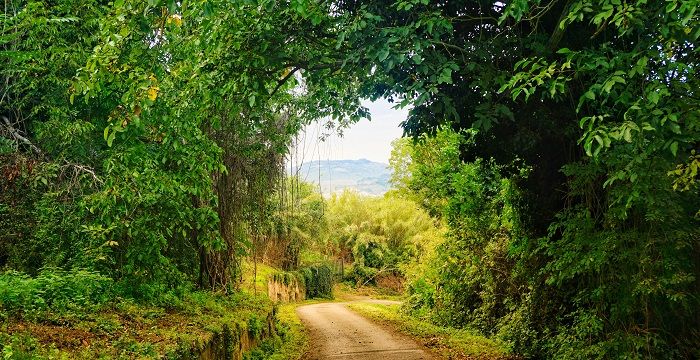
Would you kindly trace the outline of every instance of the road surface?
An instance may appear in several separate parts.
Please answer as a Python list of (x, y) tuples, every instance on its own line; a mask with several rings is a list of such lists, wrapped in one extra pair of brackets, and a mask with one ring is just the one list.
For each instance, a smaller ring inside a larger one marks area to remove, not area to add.
[[(322, 303), (298, 307), (297, 313), (309, 332), (310, 340), (310, 348), (304, 359), (313, 360), (331, 359), (336, 360), (356, 359), (369, 360), (404, 360), (435, 359), (430, 354), (410, 338), (391, 331), (367, 319), (348, 309), (345, 303)], [(382, 302), (378, 300), (368, 300), (372, 302)]]

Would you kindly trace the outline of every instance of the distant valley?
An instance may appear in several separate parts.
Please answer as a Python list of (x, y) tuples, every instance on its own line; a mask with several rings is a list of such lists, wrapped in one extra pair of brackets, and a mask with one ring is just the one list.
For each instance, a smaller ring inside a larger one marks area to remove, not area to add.
[(328, 196), (335, 192), (341, 192), (346, 188), (355, 190), (363, 194), (370, 195), (382, 195), (388, 191), (390, 187), (389, 180), (391, 174), (387, 164), (385, 164), (364, 159), (358, 160), (327, 160), (315, 161), (302, 164), (295, 172), (303, 180), (311, 183), (320, 184), (323, 195)]

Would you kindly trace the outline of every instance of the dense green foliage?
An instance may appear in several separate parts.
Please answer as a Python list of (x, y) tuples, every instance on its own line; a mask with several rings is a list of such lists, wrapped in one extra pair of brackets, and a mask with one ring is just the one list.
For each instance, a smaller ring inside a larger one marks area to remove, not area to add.
[(333, 298), (333, 292), (334, 276), (332, 268), (327, 265), (318, 265), (316, 266), (311, 266), (300, 269), (300, 272), (303, 276), (305, 289), (307, 298)]
[[(692, 266), (694, 259), (681, 245), (663, 249), (665, 256), (675, 256), (672, 262), (645, 276), (639, 271), (655, 264), (648, 253), (630, 245), (655, 233), (632, 228), (596, 228), (594, 219), (579, 207), (563, 210), (553, 221), (548, 233), (538, 238), (526, 224), (528, 204), (523, 201), (525, 190), (518, 185), (531, 174), (531, 168), (522, 168), (519, 174), (505, 177), (504, 168), (491, 161), (460, 162), (459, 152), (449, 150), (475, 146), (473, 136), (468, 133), (462, 136), (449, 130), (442, 130), (434, 137), (415, 143), (396, 144), (409, 148), (411, 177), (400, 191), (416, 199), (429, 192), (425, 204), (443, 203), (440, 214), (449, 225), (448, 239), (438, 245), (435, 251), (424, 253), (410, 281), (408, 309), (416, 315), (428, 317), (437, 323), (460, 327), (474, 327), (507, 341), (514, 351), (525, 355), (564, 358), (613, 357), (621, 354), (658, 357), (662, 351), (677, 357), (689, 357), (696, 349), (693, 318), (697, 301)], [(641, 325), (665, 324), (677, 335), (687, 331), (686, 347), (671, 349), (663, 341), (675, 341), (661, 333), (648, 332)], [(667, 229), (664, 240), (686, 241), (698, 235), (690, 228)], [(430, 153), (432, 161), (420, 162)]]
[(270, 274), (270, 280), (286, 285), (300, 284), (304, 291), (306, 299), (320, 298), (333, 299), (333, 286), (335, 282), (335, 275), (332, 267), (327, 264), (319, 264), (317, 265), (304, 266), (295, 271), (288, 271), (290, 272), (281, 271)]
[[(139, 1), (11, 0), (3, 2), (0, 24), (0, 265), (35, 277), (8, 272), (1, 278), (23, 290), (1, 292), (8, 311), (18, 312), (17, 299), (60, 287), (86, 293), (84, 301), (99, 304), (90, 285), (108, 279), (122, 295), (155, 301), (164, 294), (179, 295), (194, 286), (227, 292), (239, 286), (242, 257), (264, 258), (274, 248), (284, 269), (298, 267), (304, 246), (354, 262), (357, 278), (373, 279), (378, 272), (396, 268), (409, 277), (412, 310), (444, 325), (476, 328), (504, 339), (514, 352), (531, 358), (691, 358), (700, 356), (700, 199), (698, 186), (700, 119), (698, 44), (700, 25), (697, 0), (638, 1), (600, 0), (517, 0), (502, 2), (402, 0), (391, 1), (159, 0)], [(359, 200), (345, 194), (327, 203), (284, 173), (284, 158), (302, 125), (323, 118), (331, 129), (368, 116), (359, 99), (381, 97), (412, 107), (403, 129), (414, 139), (397, 141), (392, 162), (396, 192), (386, 199)], [(58, 292), (44, 303), (72, 307)], [(448, 229), (442, 237), (435, 221)]]
[[(392, 163), (409, 168), (411, 175), (394, 176), (412, 196), (448, 223), (450, 235), (435, 263), (448, 265), (435, 270), (430, 303), (439, 321), (458, 326), (472, 325), (508, 340), (515, 351), (529, 357), (578, 358), (686, 358), (698, 357), (698, 267), (699, 251), (697, 173), (693, 173), (698, 137), (697, 44), (700, 26), (696, 2), (663, 2), (557, 1), (545, 4), (534, 1), (517, 1), (500, 4), (452, 1), (448, 2), (403, 2), (390, 9), (375, 1), (356, 6), (357, 19), (372, 13), (367, 31), (381, 35), (374, 41), (387, 44), (389, 53), (374, 77), (376, 88), (384, 84), (385, 95), (404, 97), (414, 105), (404, 129), (419, 140), (411, 161), (397, 160)], [(408, 52), (414, 61), (398, 62)], [(429, 72), (440, 69), (443, 76), (431, 76)], [(429, 289), (417, 282), (415, 289)]]
[[(256, 245), (271, 238), (296, 238), (306, 236), (293, 209), (301, 198), (287, 187), (282, 165), (292, 138), (304, 123), (331, 113), (336, 119), (358, 118), (359, 95), (342, 100), (328, 94), (327, 89), (345, 90), (326, 77), (324, 67), (299, 77), (294, 76), (301, 66), (314, 66), (319, 51), (332, 47), (330, 42), (312, 47), (316, 24), (305, 24), (308, 14), (271, 2), (262, 7), (228, 2), (139, 2), (61, 1), (54, 3), (18, 0), (3, 4), (1, 55), (10, 65), (2, 68), (3, 167), (1, 212), (3, 217), (2, 247), (1, 265), (35, 273), (43, 266), (91, 268), (129, 285), (124, 286), (133, 296), (148, 298), (194, 282), (202, 287), (223, 290), (237, 287), (241, 258)], [(278, 38), (310, 30), (308, 44), (279, 47)], [(293, 95), (289, 90), (302, 80), (308, 91)], [(292, 256), (291, 268), (299, 262)]]
[(322, 243), (327, 231), (327, 219), (324, 212), (325, 203), (323, 198), (312, 184), (301, 181), (298, 177), (292, 176), (287, 181), (285, 190), (276, 197), (272, 203), (276, 209), (267, 220), (270, 230), (262, 239), (262, 244), (257, 244), (256, 248), (262, 248), (269, 261), (286, 270), (295, 270), (301, 265), (301, 255), (304, 250), (318, 250)]
[[(130, 299), (181, 311), (178, 305), (197, 288), (232, 294), (241, 283), (241, 261), (247, 254), (258, 260), (268, 244), (282, 244), (286, 268), (298, 267), (299, 241), (313, 235), (319, 200), (307, 199), (284, 173), (284, 162), (292, 140), (303, 124), (330, 114), (334, 124), (363, 116), (352, 81), (345, 85), (330, 77), (323, 54), (336, 44), (318, 29), (317, 17), (330, 11), (318, 9), (312, 24), (306, 11), (267, 1), (263, 6), (225, 1), (56, 1), (12, 0), (1, 3), (0, 20), (0, 114), (0, 268), (18, 270), (2, 274), (0, 306), (4, 321), (30, 321), (48, 314), (59, 323), (74, 310), (81, 316), (102, 306), (107, 298)], [(305, 41), (283, 46), (279, 38), (306, 33)], [(290, 91), (302, 82), (306, 91)], [(301, 67), (317, 69), (301, 75)], [(2, 338), (3, 346), (16, 340)], [(316, 292), (326, 294), (327, 284)]]
[(396, 197), (390, 194), (380, 198), (363, 196), (347, 190), (340, 194), (334, 194), (329, 201), (326, 214), (329, 226), (325, 250), (345, 262), (353, 263), (348, 275), (357, 285), (376, 284), (378, 279), (388, 275), (397, 275), (401, 277), (407, 271), (411, 271), (410, 262), (442, 236), (437, 223), (413, 201)]
[(0, 303), (1, 307), (0, 318), (5, 318), (10, 315), (18, 315), (29, 319), (44, 316), (49, 311), (57, 313), (73, 311), (95, 311), (112, 299), (113, 295), (112, 289), (113, 283), (111, 279), (93, 272), (82, 270), (68, 272), (55, 269), (44, 269), (39, 275), (33, 278), (26, 275), (10, 272), (0, 275)]

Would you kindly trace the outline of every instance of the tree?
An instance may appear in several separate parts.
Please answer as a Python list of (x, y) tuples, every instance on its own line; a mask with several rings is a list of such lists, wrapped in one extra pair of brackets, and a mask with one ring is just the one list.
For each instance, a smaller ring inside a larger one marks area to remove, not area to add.
[[(473, 144), (459, 145), (459, 159), (466, 164), (496, 163), (499, 176), (509, 180), (520, 195), (512, 200), (521, 231), (509, 234), (508, 256), (517, 263), (511, 276), (520, 290), (493, 303), (499, 311), (485, 313), (490, 323), (474, 323), (488, 331), (500, 331), (521, 353), (549, 357), (609, 357), (636, 354), (645, 357), (666, 356), (689, 357), (695, 345), (682, 345), (697, 329), (687, 321), (697, 318), (697, 275), (697, 242), (690, 240), (697, 238), (697, 198), (673, 191), (673, 175), (688, 176), (698, 136), (695, 67), (698, 21), (694, 2), (675, 3), (553, 2), (546, 5), (524, 1), (505, 3), (400, 1), (389, 7), (379, 2), (347, 3), (347, 18), (358, 22), (367, 17), (367, 34), (360, 30), (353, 38), (359, 45), (374, 32), (380, 63), (370, 85), (376, 94), (402, 97), (413, 106), (404, 130), (415, 137), (438, 132), (445, 126), (458, 132), (474, 129)], [(455, 240), (468, 243), (482, 237), (462, 230), (477, 230), (476, 225), (462, 226), (478, 214), (463, 211), (469, 197), (448, 204), (446, 209)], [(478, 300), (458, 312), (467, 313), (492, 300), (498, 292), (471, 290), (464, 283), (466, 292)], [(450, 200), (471, 189), (474, 183), (448, 175)], [(486, 202), (498, 201), (501, 192), (485, 191), (495, 183), (487, 178), (481, 181)], [(453, 255), (470, 256), (480, 253), (467, 247), (454, 250)], [(506, 203), (498, 217), (506, 218)]]

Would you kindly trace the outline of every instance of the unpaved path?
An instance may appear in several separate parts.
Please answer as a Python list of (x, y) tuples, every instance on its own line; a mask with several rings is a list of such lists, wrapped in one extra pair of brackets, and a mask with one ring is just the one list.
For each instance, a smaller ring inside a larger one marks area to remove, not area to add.
[[(435, 359), (427, 351), (410, 338), (393, 332), (367, 319), (348, 309), (345, 303), (322, 303), (298, 307), (297, 313), (309, 332), (310, 340), (310, 348), (304, 359), (312, 360), (331, 359), (343, 360), (347, 359), (378, 360), (402, 360)], [(360, 300), (381, 303), (392, 303), (388, 301), (377, 300)]]

